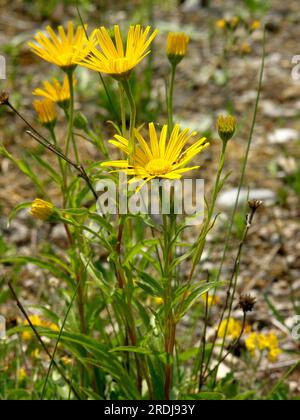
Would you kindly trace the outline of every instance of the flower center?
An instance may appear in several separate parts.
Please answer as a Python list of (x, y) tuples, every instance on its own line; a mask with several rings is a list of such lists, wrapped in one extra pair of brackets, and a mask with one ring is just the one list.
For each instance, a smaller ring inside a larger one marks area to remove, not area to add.
[(162, 175), (168, 173), (171, 169), (171, 165), (166, 161), (162, 159), (158, 158), (150, 161), (149, 162), (146, 166), (146, 170), (151, 176), (155, 176)]

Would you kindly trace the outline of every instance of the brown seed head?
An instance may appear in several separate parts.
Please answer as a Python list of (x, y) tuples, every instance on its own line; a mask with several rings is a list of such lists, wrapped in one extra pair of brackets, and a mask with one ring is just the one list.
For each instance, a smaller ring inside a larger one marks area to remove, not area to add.
[(256, 298), (249, 294), (247, 295), (241, 295), (239, 301), (239, 305), (241, 309), (242, 309), (244, 313), (251, 312), (252, 312), (253, 309), (256, 303)]
[(9, 94), (6, 92), (2, 92), (0, 95), (0, 105), (7, 105), (9, 101)]

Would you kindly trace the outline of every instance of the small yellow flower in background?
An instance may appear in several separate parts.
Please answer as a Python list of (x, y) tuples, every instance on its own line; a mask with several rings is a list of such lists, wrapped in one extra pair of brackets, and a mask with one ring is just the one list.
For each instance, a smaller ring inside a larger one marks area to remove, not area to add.
[[(144, 182), (139, 189), (147, 182), (155, 178), (176, 179), (180, 179), (183, 173), (199, 168), (199, 166), (186, 167), (187, 164), (200, 152), (209, 145), (204, 138), (199, 139), (191, 146), (184, 150), (183, 149), (189, 140), (196, 136), (196, 132), (189, 133), (189, 128), (180, 132), (180, 126), (176, 124), (169, 139), (167, 138), (168, 126), (164, 124), (159, 139), (158, 137), (154, 123), (149, 123), (149, 128), (150, 146), (137, 129), (135, 132), (135, 137), (139, 145), (136, 149), (133, 159), (133, 165), (130, 165), (128, 160), (121, 160), (105, 162), (100, 166), (120, 168), (117, 170), (124, 172), (128, 175), (133, 177), (128, 183), (144, 180)], [(129, 141), (125, 138), (119, 135), (115, 135), (115, 140), (110, 140), (110, 143), (117, 147), (127, 155), (129, 155)]]
[(275, 347), (271, 349), (268, 354), (268, 358), (271, 363), (276, 363), (278, 361), (279, 357), (282, 352), (280, 348), (276, 347)]
[(62, 363), (67, 366), (72, 364), (73, 363), (73, 359), (69, 356), (63, 356), (61, 359)]
[(183, 58), (186, 54), (189, 41), (189, 37), (184, 33), (183, 32), (179, 33), (174, 32), (170, 32), (168, 35), (167, 42), (166, 53), (171, 64), (175, 65), (179, 63)]
[[(217, 305), (220, 301), (220, 300), (219, 296), (214, 296), (208, 295), (208, 306), (210, 306)], [(205, 294), (201, 296), (201, 298), (204, 302), (206, 305), (207, 299), (207, 294)]]
[(49, 128), (54, 126), (56, 122), (57, 118), (57, 114), (54, 102), (48, 99), (43, 99), (45, 100), (36, 100), (32, 103), (38, 116), (38, 118), (41, 124), (44, 125)]
[(23, 382), (27, 377), (27, 375), (26, 371), (24, 367), (21, 367), (18, 371), (17, 375), (18, 379), (19, 382)]
[(256, 355), (257, 350), (260, 352), (267, 351), (267, 356), (269, 361), (273, 363), (277, 361), (281, 353), (281, 349), (279, 347), (278, 339), (276, 335), (272, 333), (266, 334), (252, 332), (245, 340), (245, 344), (247, 349), (252, 355), (254, 358)]
[(248, 42), (244, 42), (240, 47), (240, 50), (241, 54), (246, 55), (250, 54), (251, 52), (251, 47), (249, 43)]
[(110, 75), (118, 79), (127, 79), (134, 67), (136, 67), (150, 52), (150, 50), (146, 51), (157, 34), (157, 29), (150, 34), (151, 27), (147, 26), (144, 30), (140, 25), (131, 26), (128, 32), (126, 44), (126, 47), (124, 47), (119, 26), (115, 24), (114, 29), (114, 43), (107, 29), (103, 27), (94, 31), (92, 36), (96, 39), (96, 44), (91, 46), (91, 50), (90, 54), (81, 60), (78, 60), (77, 63), (92, 70)]
[(231, 20), (230, 22), (230, 26), (234, 31), (237, 28), (240, 22), (240, 20), (238, 16), (234, 16)]
[(85, 33), (86, 27), (78, 26), (74, 33), (74, 26), (72, 22), (69, 22), (67, 31), (61, 26), (58, 27), (58, 34), (49, 26), (47, 26), (48, 37), (43, 32), (38, 32), (34, 38), (37, 43), (29, 42), (28, 44), (32, 51), (46, 61), (56, 65), (66, 71), (76, 67), (79, 61), (86, 57), (89, 53), (91, 48), (94, 44), (94, 40), (93, 36), (88, 40)]
[(261, 26), (261, 22), (259, 20), (255, 20), (251, 23), (250, 28), (251, 29), (249, 30), (254, 31), (260, 28)]
[(226, 142), (232, 138), (235, 132), (236, 128), (236, 121), (234, 117), (229, 115), (230, 116), (219, 116), (217, 123), (217, 127), (220, 138), (225, 142)]
[(163, 304), (164, 301), (163, 300), (161, 297), (155, 297), (154, 299), (156, 303), (156, 304), (160, 305)]
[(34, 349), (31, 353), (31, 356), (35, 359), (40, 359), (41, 353), (40, 355), (40, 350), (38, 348)]
[(33, 203), (32, 202), (31, 212), (30, 210), (31, 213), (34, 217), (43, 221), (46, 221), (50, 219), (54, 212), (54, 205), (41, 199), (35, 199)]
[(220, 19), (216, 21), (216, 26), (220, 29), (225, 29), (227, 25), (227, 23), (225, 19)]
[[(229, 318), (229, 322), (228, 319), (224, 319), (221, 324), (219, 329), (218, 336), (220, 338), (224, 338), (225, 334), (227, 335), (225, 336), (234, 339), (238, 339), (240, 335), (242, 330), (242, 326), (241, 322), (238, 321), (233, 318)], [(226, 333), (226, 329), (227, 323), (228, 321), (227, 334)]]
[[(68, 78), (66, 75), (64, 79), (62, 86), (57, 79), (53, 79), (52, 85), (48, 80), (43, 82), (44, 89), (38, 88), (33, 91), (33, 95), (43, 97), (51, 101), (56, 103), (64, 108), (67, 107), (70, 99), (70, 90), (69, 85)], [(76, 86), (76, 80), (74, 76), (73, 81), (73, 85)]]
[[(31, 322), (33, 326), (43, 326), (43, 322), (41, 318), (37, 315), (31, 315), (30, 317), (29, 315), (30, 322)], [(22, 338), (24, 341), (28, 341), (32, 339), (33, 335), (32, 329), (27, 331), (24, 331), (22, 334)], [(29, 323), (26, 319), (22, 325), (29, 326)]]
[(48, 324), (50, 325), (44, 325), (47, 326), (53, 331), (60, 331), (60, 329), (58, 325), (53, 323)]
[(258, 333), (252, 332), (245, 340), (245, 344), (248, 351), (252, 353), (255, 353), (256, 350), (258, 345), (257, 334)]

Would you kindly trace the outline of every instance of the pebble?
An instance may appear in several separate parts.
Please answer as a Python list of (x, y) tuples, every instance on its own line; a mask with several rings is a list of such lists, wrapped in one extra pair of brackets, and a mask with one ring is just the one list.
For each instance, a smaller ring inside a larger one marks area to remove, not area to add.
[(297, 130), (288, 128), (279, 128), (274, 131), (268, 135), (268, 141), (272, 144), (282, 144), (297, 140), (299, 137)]

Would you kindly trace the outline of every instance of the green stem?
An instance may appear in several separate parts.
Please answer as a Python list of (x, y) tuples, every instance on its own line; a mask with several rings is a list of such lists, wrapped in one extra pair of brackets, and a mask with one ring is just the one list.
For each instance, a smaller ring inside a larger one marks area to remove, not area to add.
[(132, 91), (128, 80), (127, 79), (122, 81), (122, 85), (124, 89), (128, 99), (130, 107), (130, 122), (129, 143), (129, 163), (132, 164), (133, 162), (133, 158), (135, 151), (135, 137), (134, 132), (136, 124), (136, 106), (134, 98), (132, 94)]
[(122, 130), (122, 136), (125, 137), (126, 137), (126, 114), (125, 101), (124, 88), (121, 82), (119, 82), (120, 103), (121, 118)]
[[(53, 141), (53, 143), (57, 148), (58, 146), (57, 140), (54, 127), (50, 127), (49, 130), (51, 137)], [(58, 157), (58, 161), (62, 177), (64, 176), (64, 166), (62, 158), (59, 155)]]
[(73, 132), (74, 108), (74, 94), (73, 79), (73, 75), (74, 71), (75, 70), (71, 69), (67, 71), (67, 72), (70, 94), (69, 113), (67, 114), (68, 116), (68, 130), (66, 142), (66, 155), (68, 156), (70, 148), (70, 144), (71, 140), (73, 142), (75, 158), (76, 158), (76, 162), (78, 165), (78, 157), (76, 145), (74, 147)]
[(171, 71), (169, 87), (168, 92), (167, 104), (168, 114), (168, 130), (169, 136), (171, 135), (173, 128), (173, 103), (174, 89), (174, 85), (176, 70), (176, 64), (172, 64), (171, 67)]
[[(206, 219), (196, 242), (199, 245), (197, 245), (193, 259), (192, 267), (188, 278), (187, 285), (189, 285), (192, 281), (194, 273), (198, 263), (201, 259), (202, 255), (206, 242), (206, 237), (210, 229), (211, 221), (215, 209), (218, 192), (219, 194), (221, 176), (223, 171), (225, 161), (227, 142), (223, 142), (222, 147), (218, 168), (216, 179), (212, 196), (212, 200), (208, 212)], [(187, 295), (188, 291), (188, 286), (185, 292), (182, 297), (179, 305), (178, 316), (180, 316), (182, 306)]]

